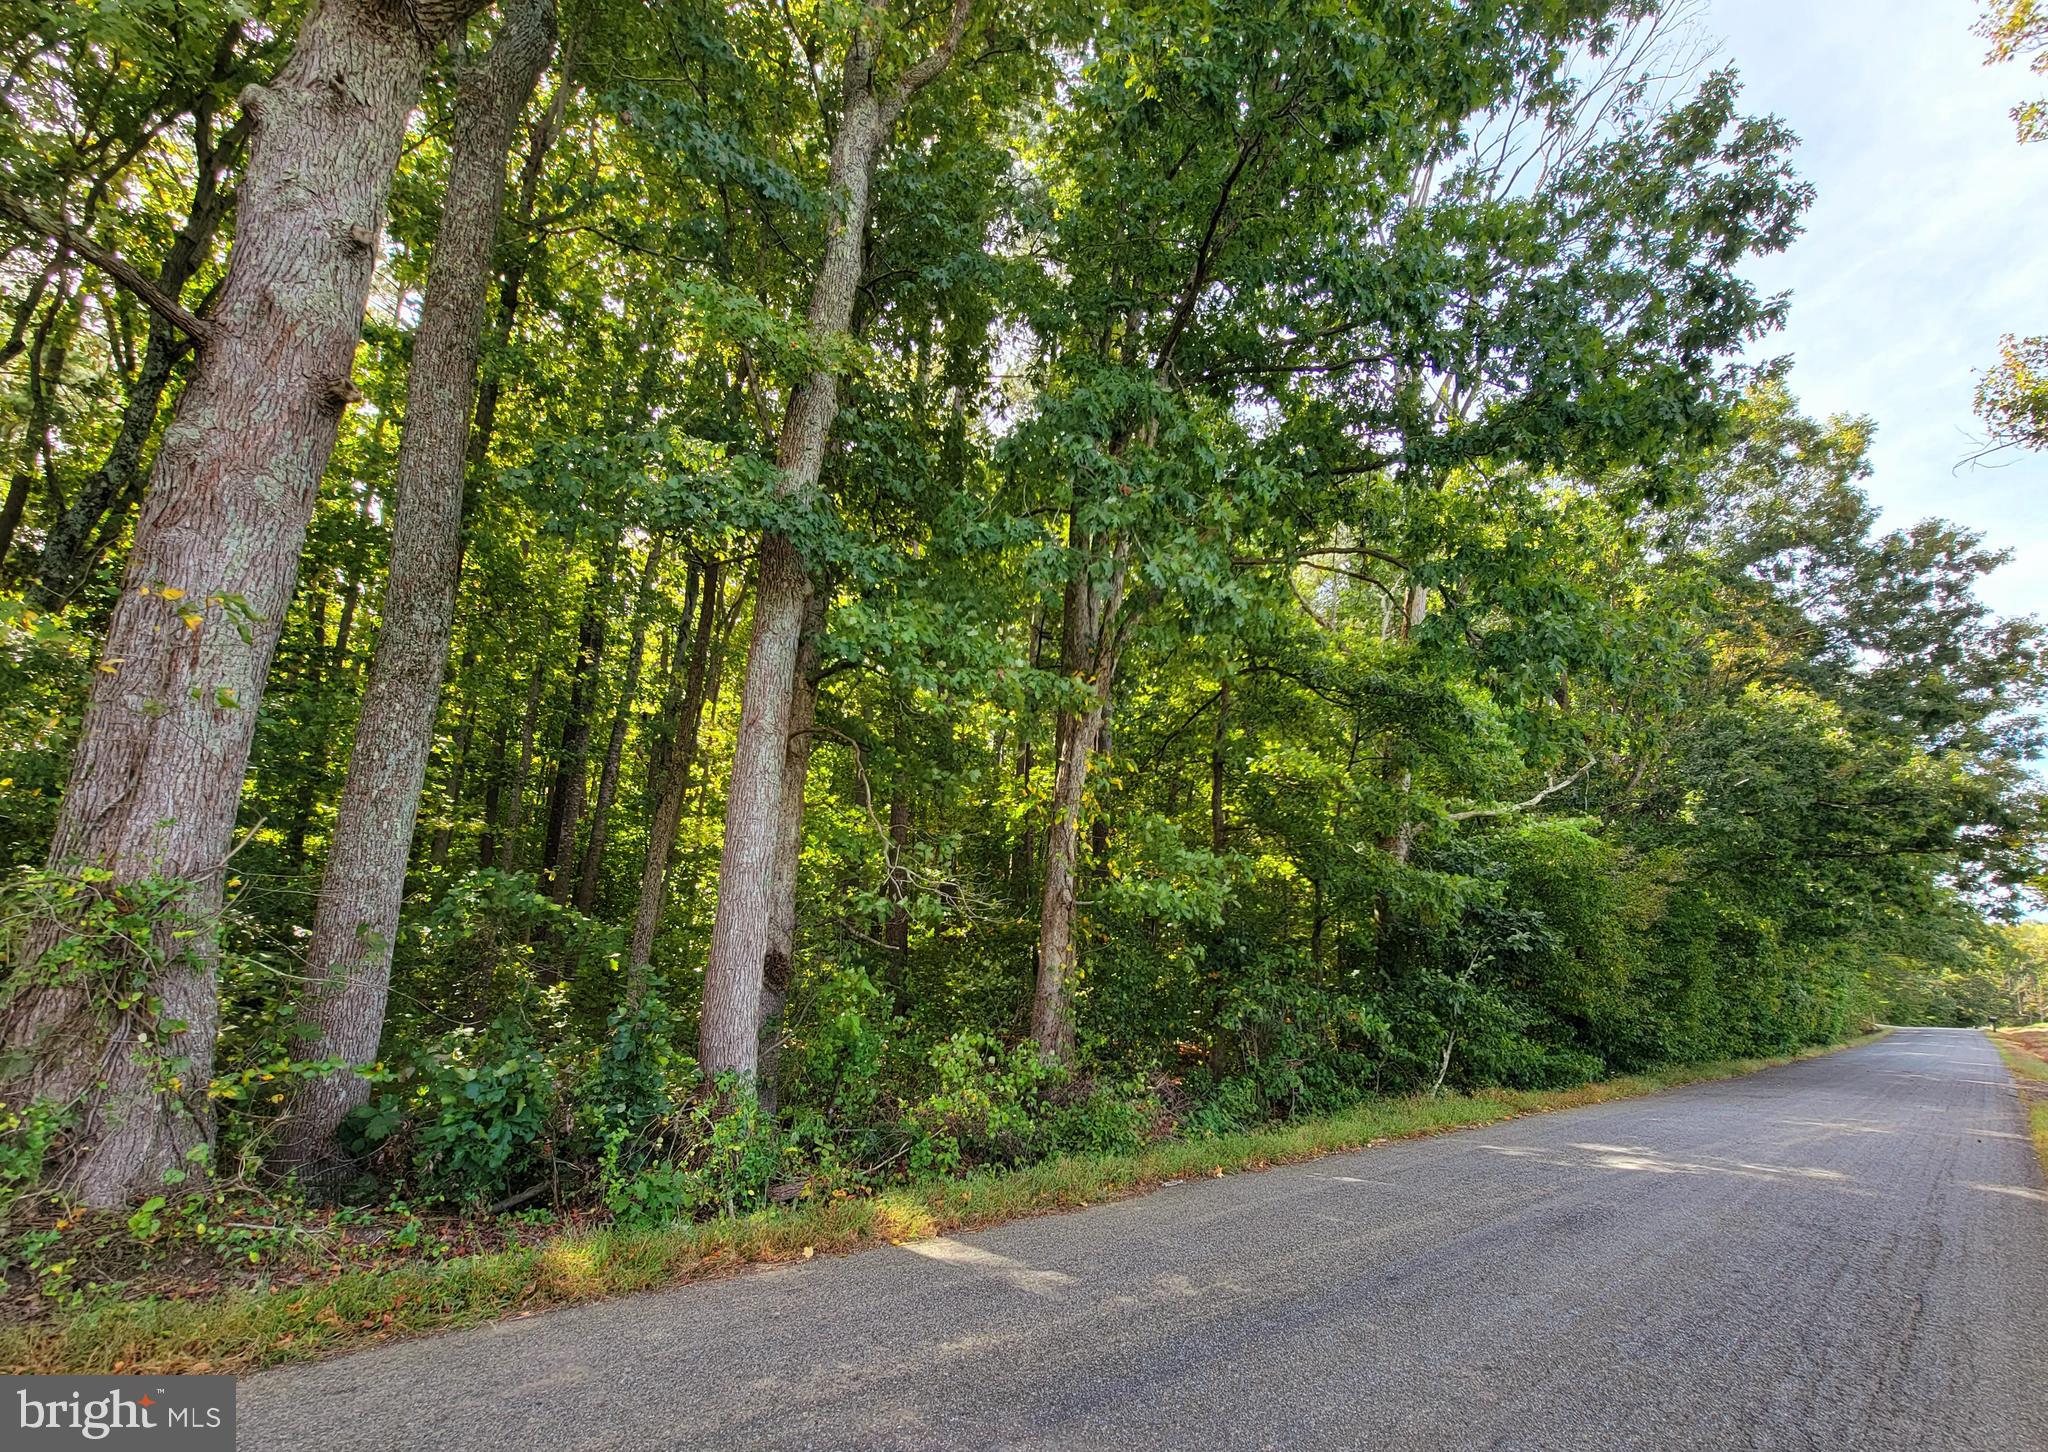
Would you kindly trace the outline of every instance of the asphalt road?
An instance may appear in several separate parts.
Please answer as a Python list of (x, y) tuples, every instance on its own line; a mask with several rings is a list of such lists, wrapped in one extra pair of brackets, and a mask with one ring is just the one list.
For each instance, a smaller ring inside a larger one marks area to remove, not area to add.
[(553, 1313), (248, 1378), (238, 1401), (243, 1449), (919, 1448), (1856, 1449), (2048, 1449), (2048, 1200), (2006, 1072), (1981, 1034), (1911, 1029), (1862, 1048), (1736, 1080), (1220, 1180), (1202, 1180), (1072, 1214)]

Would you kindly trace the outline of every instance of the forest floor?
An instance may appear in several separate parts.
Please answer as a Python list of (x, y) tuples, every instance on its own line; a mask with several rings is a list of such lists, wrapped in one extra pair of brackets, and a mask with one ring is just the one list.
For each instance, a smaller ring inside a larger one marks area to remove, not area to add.
[(1780, 1058), (1676, 1066), (1557, 1091), (1495, 1090), (1374, 1100), (1339, 1115), (1202, 1140), (1167, 1140), (1137, 1155), (1061, 1158), (1018, 1169), (931, 1180), (844, 1198), (647, 1231), (611, 1227), (603, 1212), (433, 1213), (405, 1205), (271, 1214), (244, 1201), (206, 1223), (159, 1224), (149, 1209), (129, 1217), (52, 1218), (10, 1231), (6, 1295), (0, 1311), (0, 1374), (240, 1371), (326, 1356), (367, 1344), (734, 1272), (749, 1267), (892, 1244), (1108, 1201), (1193, 1178), (1221, 1176), (1741, 1075), (1849, 1047), (1835, 1044)]

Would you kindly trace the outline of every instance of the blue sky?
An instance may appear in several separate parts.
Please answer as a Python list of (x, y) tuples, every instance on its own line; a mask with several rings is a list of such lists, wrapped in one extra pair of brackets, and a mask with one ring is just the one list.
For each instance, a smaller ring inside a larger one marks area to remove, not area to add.
[(2007, 111), (2043, 84), (2020, 65), (1983, 66), (1984, 43), (1971, 32), (1977, 0), (1707, 0), (1700, 24), (1742, 74), (1747, 107), (1784, 117), (1801, 136), (1799, 169), (1820, 190), (1805, 233), (1787, 253), (1752, 266), (1762, 288), (1794, 293), (1789, 327), (1758, 345), (1759, 356), (1792, 355), (1791, 385), (1809, 414), (1868, 413), (1878, 425), (1869, 490), (1890, 526), (1937, 514), (1972, 527), (2015, 556), (1982, 592), (2002, 612), (2048, 614), (2048, 455), (2005, 453), (1987, 466), (1959, 466), (1981, 432), (1970, 410), (1976, 372), (1994, 358), (2001, 333), (2048, 333), (2048, 144), (2017, 145)]

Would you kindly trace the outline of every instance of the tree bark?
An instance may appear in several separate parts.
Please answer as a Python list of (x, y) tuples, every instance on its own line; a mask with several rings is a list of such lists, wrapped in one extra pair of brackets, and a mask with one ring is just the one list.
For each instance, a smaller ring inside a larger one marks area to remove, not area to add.
[(670, 724), (671, 731), (649, 834), (628, 958), (629, 985), (636, 994), (643, 984), (665, 899), (667, 876), (688, 790), (700, 722), (707, 695), (720, 594), (721, 567), (715, 562), (701, 568), (695, 623), (685, 685)]
[(1061, 666), (1063, 677), (1088, 689), (1087, 705), (1081, 711), (1063, 705), (1056, 721), (1056, 774), (1046, 848), (1031, 1034), (1042, 1055), (1071, 1064), (1076, 1048), (1072, 997), (1075, 962), (1076, 869), (1080, 838), (1079, 826), (1090, 756), (1099, 738), (1111, 698), (1120, 651), (1117, 613), (1122, 601), (1127, 559), (1122, 543), (1114, 549), (1113, 575), (1104, 587), (1093, 585), (1084, 568), (1067, 587), (1062, 634)]
[[(269, 85), (243, 93), (254, 127), (231, 260), (186, 388), (155, 461), (120, 599), (112, 614), (50, 853), (53, 869), (83, 862), (112, 874), (94, 890), (113, 891), (154, 876), (184, 883), (178, 906), (153, 935), (153, 952), (134, 966), (160, 1010), (112, 1007), (75, 985), (42, 984), (16, 992), (0, 1014), (12, 1100), (42, 1097), (73, 1106), (74, 1123), (55, 1161), (56, 1183), (88, 1205), (115, 1205), (156, 1185), (214, 1133), (207, 1096), (218, 1020), (214, 924), (256, 717), (318, 487), (346, 405), (357, 396), (350, 374), (398, 154), (433, 46), (477, 8), (478, 0), (418, 0), (400, 9), (353, 0), (314, 0), (290, 58)], [(51, 923), (30, 938), (28, 961), (39, 960), (63, 930)]]
[(804, 797), (813, 745), (825, 607), (822, 595), (814, 594), (808, 607), (798, 655), (784, 760), (780, 813), (777, 834), (771, 926), (762, 972), (761, 1020), (759, 1028), (758, 1097), (763, 1110), (773, 1115), (778, 1105), (778, 1075), (783, 1016), (793, 980), (798, 888), (804, 825)]
[(608, 835), (609, 820), (616, 794), (624, 744), (642, 675), (647, 626), (665, 541), (659, 533), (652, 539), (635, 603), (624, 677), (608, 740), (588, 837), (582, 858), (574, 901), (578, 911), (589, 913), (595, 902), (599, 871)]
[[(405, 420), (396, 471), (393, 536), (382, 619), (314, 918), (299, 1020), (318, 1030), (305, 1055), (360, 1065), (374, 1059), (383, 1028), (391, 962), (453, 627), (461, 531), (466, 443), (475, 386), (492, 248), (502, 212), (505, 162), (515, 127), (553, 47), (554, 0), (508, 0), (503, 21), (486, 56), (457, 81), (448, 180), (407, 381)], [(333, 1135), (344, 1117), (367, 1098), (369, 1085), (352, 1067), (295, 1084), (279, 1143), (277, 1163), (317, 1179), (341, 1163)]]
[[(1428, 595), (1426, 586), (1411, 582), (1406, 591), (1403, 611), (1398, 623), (1399, 639), (1407, 643), (1427, 617)], [(1393, 830), (1381, 837), (1377, 845), (1392, 857), (1396, 864), (1405, 866), (1410, 858), (1415, 837), (1415, 824), (1404, 817)], [(1385, 780), (1396, 796), (1404, 802), (1412, 786), (1412, 771), (1400, 758), (1399, 751), (1390, 751), (1384, 775)]]
[[(763, 969), (771, 932), (785, 756), (800, 637), (812, 585), (805, 562), (790, 539), (773, 533), (762, 541), (752, 636), (728, 794), (713, 933), (705, 970), (699, 1041), (699, 1061), (707, 1075), (729, 1073), (751, 1079), (757, 1066)], [(851, 324), (861, 282), (872, 180), (886, 138), (907, 99), (946, 68), (964, 32), (971, 0), (955, 0), (945, 39), (935, 51), (886, 88), (877, 82), (873, 37), (863, 29), (850, 41), (842, 76), (840, 114), (828, 165), (828, 192), (832, 208), (806, 322), (811, 338), (826, 353)], [(838, 374), (828, 366), (807, 374), (791, 394), (778, 441), (779, 493), (801, 505), (815, 496), (837, 407)]]

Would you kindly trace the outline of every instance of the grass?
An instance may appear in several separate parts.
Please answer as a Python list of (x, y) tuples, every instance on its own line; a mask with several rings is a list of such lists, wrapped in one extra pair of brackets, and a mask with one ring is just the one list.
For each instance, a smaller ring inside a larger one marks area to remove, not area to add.
[[(724, 1274), (748, 1265), (792, 1261), (976, 1228), (1128, 1196), (1168, 1182), (1268, 1167), (1540, 1113), (1635, 1097), (1688, 1084), (1727, 1078), (1851, 1046), (1845, 1043), (1786, 1056), (1671, 1067), (1559, 1091), (1496, 1091), (1374, 1100), (1341, 1114), (1206, 1140), (1167, 1141), (1134, 1155), (1064, 1158), (1012, 1171), (929, 1181), (852, 1199), (647, 1231), (597, 1230), (495, 1253), (374, 1271), (347, 1271), (324, 1283), (269, 1292), (237, 1291), (205, 1300), (158, 1300), (91, 1306), (0, 1331), (0, 1371), (8, 1374), (238, 1372), (330, 1355), (397, 1337), (447, 1329)], [(2046, 1102), (2036, 1107), (2037, 1144), (2048, 1125)]]
[(2048, 1177), (2048, 1058), (2043, 1057), (2043, 1050), (2048, 1050), (2048, 1026), (2038, 1026), (2023, 1033), (1995, 1033), (1990, 1037), (2019, 1084), (2021, 1097), (2027, 1111), (2034, 1147), (2044, 1175)]

